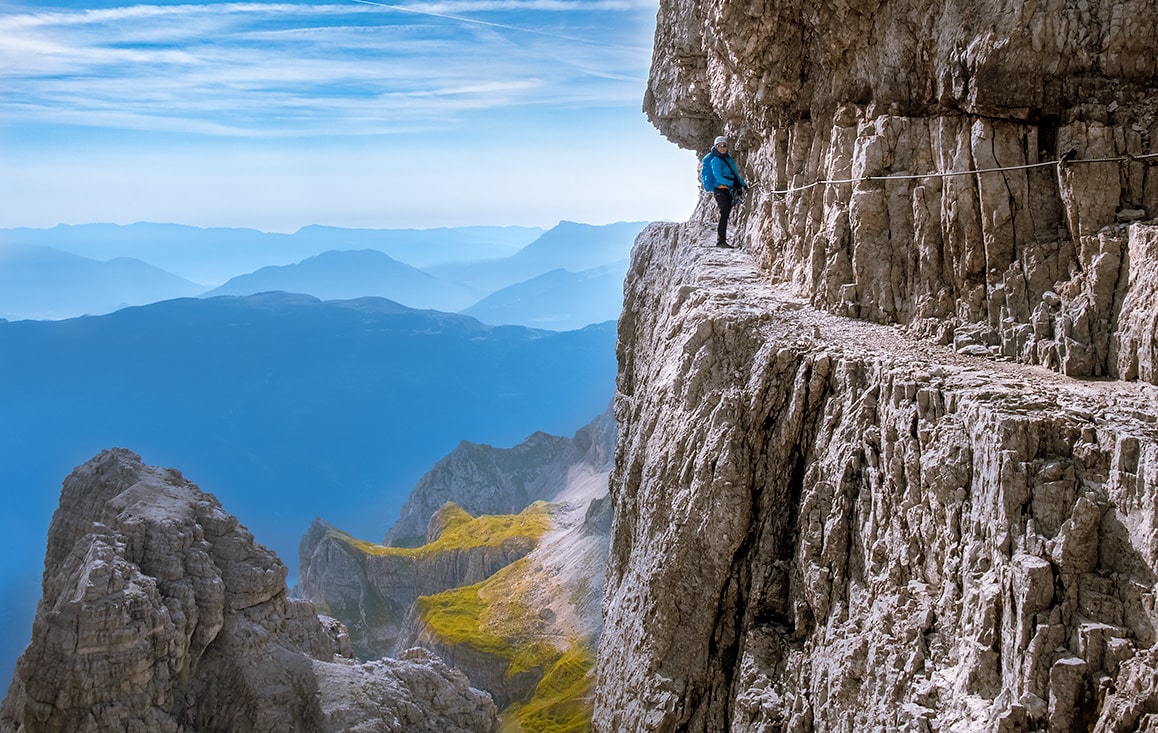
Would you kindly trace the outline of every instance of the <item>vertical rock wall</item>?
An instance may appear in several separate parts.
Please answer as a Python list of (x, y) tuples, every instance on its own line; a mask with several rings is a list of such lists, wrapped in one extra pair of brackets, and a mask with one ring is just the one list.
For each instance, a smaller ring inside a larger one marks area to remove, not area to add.
[(964, 0), (935, 2), (801, 2), (664, 0), (660, 6), (654, 60), (644, 108), (661, 132), (683, 147), (705, 151), (720, 131), (732, 136), (740, 165), (758, 186), (738, 221), (746, 243), (773, 281), (789, 283), (815, 306), (852, 317), (905, 325), (918, 334), (974, 352), (982, 350), (1075, 375), (1147, 379), (1134, 365), (1155, 360), (1155, 325), (1122, 317), (1136, 285), (1157, 273), (1151, 253), (1155, 234), (1129, 225), (1158, 216), (1158, 6), (1154, 0), (1044, 0), (1014, 4)]
[(1158, 724), (1158, 665), (1155, 599), (1158, 564), (1158, 388), (1134, 382), (1079, 382), (1038, 367), (959, 354), (950, 348), (907, 338), (900, 329), (842, 318), (797, 303), (742, 253), (701, 247), (702, 231), (694, 224), (652, 226), (637, 243), (620, 330), (620, 373), (616, 409), (621, 433), (611, 487), (615, 511), (594, 724), (597, 731), (767, 731), (970, 730), (1126, 731)]
[(689, 224), (652, 227), (638, 241), (620, 327), (617, 462), (611, 485), (615, 513), (595, 720), (598, 731), (1125, 731), (1158, 728), (1155, 583), (1158, 578), (1158, 373), (1158, 5), (1152, 0), (801, 2), (661, 0), (646, 111), (660, 131), (682, 147), (706, 151), (715, 134), (726, 133), (754, 189), (735, 221), (745, 253), (702, 248), (717, 213), (706, 197)]

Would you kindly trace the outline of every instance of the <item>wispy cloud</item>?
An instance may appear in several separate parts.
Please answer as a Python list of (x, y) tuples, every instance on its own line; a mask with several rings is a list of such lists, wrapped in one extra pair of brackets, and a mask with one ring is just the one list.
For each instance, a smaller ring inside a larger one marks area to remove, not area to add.
[[(469, 24), (513, 32), (519, 34), (531, 34), (568, 42), (601, 46), (616, 47), (620, 44), (590, 36), (566, 35), (556, 30), (537, 28), (525, 25), (515, 25), (451, 14), (446, 10), (438, 10), (426, 5), (419, 7), (388, 3), (377, 0), (352, 0), (353, 2), (397, 12), (412, 13), (458, 23)], [(551, 11), (561, 9), (560, 4), (554, 2), (550, 7)], [(584, 7), (585, 11), (589, 12), (593, 9)], [(536, 10), (546, 9), (536, 6)]]
[(439, 125), (474, 111), (504, 107), (555, 105), (638, 105), (646, 69), (648, 39), (641, 34), (653, 9), (634, 0), (493, 0), (396, 3), (349, 2), (308, 5), (281, 3), (222, 3), (0, 13), (0, 120), (5, 126), (61, 124), (230, 136), (355, 135), (384, 134), (421, 125)]
[(474, 223), (551, 225), (561, 219), (596, 222), (674, 217), (697, 195), (694, 166), (648, 125), (641, 112), (657, 0), (402, 0), (373, 6), (348, 0), (161, 4), (92, 9), (111, 0), (52, 0), (55, 10), (45, 10), (39, 0), (0, 0), (0, 202), (0, 226), (44, 226), (91, 221), (173, 221), (201, 225), (257, 226), (285, 232), (312, 222), (349, 226), (443, 226)]

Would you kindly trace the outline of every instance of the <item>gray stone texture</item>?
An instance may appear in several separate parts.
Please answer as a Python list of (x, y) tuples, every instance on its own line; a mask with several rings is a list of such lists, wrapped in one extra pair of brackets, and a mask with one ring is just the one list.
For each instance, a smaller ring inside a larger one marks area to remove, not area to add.
[(0, 731), (19, 733), (274, 731), (491, 731), (497, 729), (496, 710), (490, 698), (432, 656), (416, 650), (396, 659), (361, 665), (351, 660), (349, 639), (340, 623), (317, 616), (312, 604), (287, 598), (285, 566), (215, 500), (173, 470), (146, 466), (131, 452), (115, 448), (78, 467), (66, 480), (49, 531), (42, 596), (34, 622), (31, 643), (21, 657), (0, 712)]
[(1158, 387), (1138, 382), (1076, 380), (1039, 367), (962, 354), (950, 347), (913, 338), (899, 327), (860, 322), (809, 307), (789, 287), (774, 285), (746, 253), (711, 248), (712, 232), (695, 223), (651, 226), (637, 242), (620, 325), (617, 459), (610, 483), (615, 515), (597, 679), (595, 730), (605, 733), (632, 731), (1023, 731), (1127, 731), (1158, 725), (1155, 588), (1158, 559)]
[(645, 112), (666, 137), (703, 153), (722, 132), (754, 187), (732, 222), (741, 253), (710, 247), (716, 207), (705, 195), (687, 225), (653, 225), (637, 240), (620, 324), (617, 459), (610, 483), (615, 518), (597, 674), (595, 731), (720, 731), (1129, 731), (1158, 729), (1155, 585), (1158, 574), (1158, 289), (1158, 8), (1152, 0), (996, 3), (979, 0), (881, 3), (661, 0)]

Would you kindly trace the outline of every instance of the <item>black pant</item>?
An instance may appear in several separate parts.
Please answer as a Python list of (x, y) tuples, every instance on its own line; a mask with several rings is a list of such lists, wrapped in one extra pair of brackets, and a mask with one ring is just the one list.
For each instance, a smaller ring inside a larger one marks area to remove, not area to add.
[(720, 211), (720, 217), (717, 229), (718, 238), (717, 244), (726, 244), (726, 233), (729, 215), (733, 205), (733, 196), (731, 190), (727, 188), (716, 188), (713, 193), (715, 199)]

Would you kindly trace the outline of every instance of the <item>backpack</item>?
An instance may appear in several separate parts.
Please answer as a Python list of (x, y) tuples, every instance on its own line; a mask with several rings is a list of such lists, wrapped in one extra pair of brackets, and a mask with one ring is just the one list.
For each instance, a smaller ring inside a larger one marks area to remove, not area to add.
[(705, 191), (711, 192), (719, 185), (716, 181), (711, 169), (711, 160), (719, 156), (714, 147), (702, 160), (700, 173), (701, 183)]

